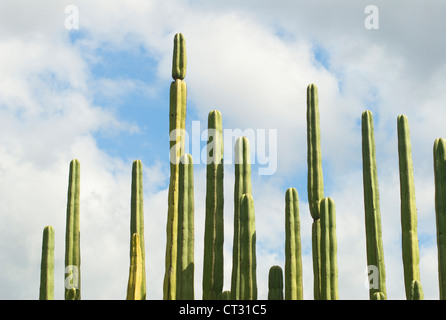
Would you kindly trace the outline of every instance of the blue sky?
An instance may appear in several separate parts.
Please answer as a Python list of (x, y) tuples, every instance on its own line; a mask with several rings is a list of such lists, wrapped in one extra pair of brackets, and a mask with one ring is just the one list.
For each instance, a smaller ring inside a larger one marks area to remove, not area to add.
[[(38, 4), (17, 1), (0, 3), (0, 197), (0, 234), (9, 241), (0, 241), (0, 261), (5, 261), (0, 274), (0, 299), (35, 299), (38, 294), (41, 238), (44, 225), (52, 224), (56, 231), (56, 298), (62, 299), (66, 193), (69, 161), (75, 157), (81, 161), (82, 280), (84, 299), (124, 299), (127, 285), (131, 163), (136, 159), (142, 160), (144, 168), (146, 247), (149, 299), (161, 299), (164, 272), (165, 232), (169, 172), (168, 151), (168, 107), (174, 33), (182, 32), (186, 39), (188, 66), (185, 80), (188, 87), (186, 129), (191, 133), (193, 122), (205, 130), (209, 111), (217, 109), (222, 112), (224, 129), (277, 131), (277, 170), (271, 175), (259, 175), (259, 164), (253, 166), (253, 193), (256, 209), (259, 297), (267, 297), (267, 272), (273, 264), (284, 265), (284, 198), (287, 187), (295, 187), (299, 192), (304, 272), (304, 299), (312, 299), (311, 222), (307, 200), (305, 96), (307, 84), (315, 83), (319, 89), (325, 193), (334, 199), (337, 208), (339, 287), (340, 299), (368, 299), (368, 292), (363, 283), (366, 265), (362, 181), (360, 118), (365, 109), (373, 110), (375, 124), (388, 299), (404, 299), (400, 230), (396, 118), (400, 113), (408, 115), (411, 132), (419, 225), (421, 282), (427, 298), (438, 299), (437, 260), (433, 195), (432, 146), (435, 138), (444, 136), (446, 68), (445, 45), (435, 36), (446, 27), (442, 14), (445, 4), (432, 0), (421, 8), (416, 1), (408, 1), (404, 6), (379, 0), (374, 3), (379, 9), (379, 30), (365, 29), (365, 1), (201, 1), (65, 1), (45, 0)], [(205, 165), (195, 165), (196, 239), (196, 297), (201, 299), (201, 289), (205, 180)], [(225, 165), (225, 290), (229, 285), (231, 265), (233, 182), (233, 165)], [(64, 26), (67, 5), (78, 7), (79, 29), (69, 30)]]

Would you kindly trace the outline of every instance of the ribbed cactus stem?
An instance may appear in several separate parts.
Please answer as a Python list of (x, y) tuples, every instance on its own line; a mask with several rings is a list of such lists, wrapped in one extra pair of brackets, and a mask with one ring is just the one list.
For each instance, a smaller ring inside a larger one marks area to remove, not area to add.
[(139, 297), (144, 300), (146, 297), (146, 283), (145, 260), (144, 224), (144, 217), (143, 194), (143, 170), (141, 160), (134, 160), (132, 167), (132, 174), (131, 197), (131, 206), (130, 239), (131, 255), (130, 259), (132, 259), (133, 250), (132, 247), (134, 240), (134, 234), (138, 234), (141, 253), (140, 257), (141, 259), (141, 276)]
[(398, 145), (399, 164), (400, 186), (401, 214), (402, 236), (402, 254), (404, 270), (404, 275), (406, 298), (410, 300), (412, 283), (415, 280), (420, 281), (419, 258), (420, 260), (417, 229), (417, 213), (415, 197), (415, 188), (412, 157), (410, 136), (408, 120), (404, 114), (397, 117)]
[(338, 300), (338, 279), (337, 256), (336, 220), (335, 202), (330, 197), (326, 197), (321, 200), (320, 209), (321, 242), (321, 298), (323, 300)]
[(51, 226), (46, 226), (43, 231), (42, 247), (41, 268), (40, 283), (40, 287), (39, 300), (54, 300), (54, 257), (55, 235), (54, 228)]
[(184, 154), (181, 158), (180, 163), (179, 178), (179, 196), (178, 239), (177, 275), (176, 296), (176, 300), (194, 300), (194, 190), (193, 167), (193, 160), (191, 154)]
[(416, 280), (413, 280), (411, 283), (411, 288), (410, 295), (408, 299), (409, 300), (424, 300), (424, 294), (420, 281)]
[(386, 299), (385, 295), (381, 292), (374, 292), (370, 299), (371, 300), (386, 300)]
[(206, 173), (206, 205), (205, 220), (204, 243), (203, 278), (203, 300), (215, 300), (222, 293), (223, 287), (223, 267), (224, 219), (224, 183), (223, 179), (224, 175), (224, 169), (223, 156), (224, 152), (222, 120), (221, 113), (217, 110), (212, 110), (208, 116), (208, 136), (207, 153), (208, 157)]
[(220, 300), (231, 300), (231, 292), (228, 290), (224, 290), (226, 291), (222, 291), (218, 296), (217, 299)]
[(312, 232), (312, 242), (313, 272), (314, 278), (313, 285), (314, 299), (319, 301), (320, 295), (320, 279), (321, 275), (320, 264), (320, 234), (319, 211), (320, 201), (324, 196), (323, 176), (322, 167), (321, 144), (320, 121), (319, 113), (318, 90), (316, 84), (310, 84), (307, 88), (307, 110), (306, 114), (307, 124), (307, 157), (308, 173), (307, 182), (308, 200), (310, 212), (313, 219)]
[(240, 252), (241, 243), (240, 236), (241, 238), (240, 215), (240, 202), (243, 194), (252, 194), (251, 177), (251, 171), (250, 148), (249, 140), (245, 137), (241, 137), (236, 140), (234, 149), (235, 159), (235, 174), (234, 197), (234, 223), (233, 246), (233, 255), (231, 281), (231, 296), (232, 300), (239, 300), (241, 297), (241, 272), (240, 263), (241, 257)]
[(270, 268), (268, 278), (268, 300), (283, 300), (284, 298), (284, 293), (283, 295), (284, 287), (283, 272), (281, 267), (276, 265)]
[(434, 163), (435, 198), (436, 225), (437, 233), (438, 266), (440, 299), (442, 300), (446, 300), (446, 225), (446, 139), (442, 138), (437, 138), (434, 143), (433, 153)]
[(285, 197), (285, 300), (303, 300), (302, 255), (300, 227), (299, 203), (297, 190), (294, 188), (290, 188), (286, 190)]
[(362, 113), (362, 147), (363, 169), (364, 206), (365, 210), (366, 239), (367, 255), (367, 262), (369, 266), (375, 266), (378, 271), (378, 284), (370, 284), (369, 291), (371, 299), (375, 292), (381, 292), (386, 298), (385, 270), (381, 223), (377, 166), (374, 134), (373, 117), (371, 112), (367, 110)]
[(65, 299), (70, 300), (80, 300), (81, 296), (80, 285), (80, 210), (80, 164), (77, 159), (73, 159), (70, 163), (68, 192), (66, 222), (65, 261), (65, 277), (64, 281), (65, 285)]
[(129, 277), (127, 291), (127, 300), (145, 300), (146, 297), (141, 295), (143, 292), (141, 290), (143, 279), (143, 263), (141, 243), (141, 239), (139, 233), (133, 233), (132, 237), (131, 248), (131, 261), (129, 271)]
[(240, 251), (240, 298), (242, 300), (256, 300), (257, 298), (256, 260), (256, 241), (255, 218), (254, 201), (252, 195), (248, 194), (241, 195), (240, 204)]
[(186, 84), (182, 79), (185, 74), (186, 63), (185, 62), (185, 46), (184, 37), (177, 35), (174, 40), (174, 50), (173, 59), (174, 63), (173, 70), (178, 68), (179, 72), (172, 71), (174, 80), (171, 85), (170, 90), (169, 127), (170, 151), (170, 180), (168, 194), (168, 210), (166, 232), (166, 247), (165, 270), (163, 289), (163, 300), (176, 300), (176, 294), (177, 239), (178, 219), (178, 211), (179, 169), (179, 158), (184, 154), (185, 132), (186, 104), (187, 93)]

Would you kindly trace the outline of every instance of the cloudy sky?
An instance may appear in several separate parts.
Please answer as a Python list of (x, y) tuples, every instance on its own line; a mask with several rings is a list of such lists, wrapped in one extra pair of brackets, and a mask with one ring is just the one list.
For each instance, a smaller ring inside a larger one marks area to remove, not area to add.
[[(374, 115), (388, 299), (405, 299), (403, 280), (396, 119), (401, 113), (408, 116), (411, 133), (418, 214), (421, 280), (426, 299), (439, 299), (438, 284), (432, 148), (436, 137), (446, 137), (444, 122), (446, 118), (446, 43), (441, 36), (446, 27), (444, 1), (425, 1), (421, 7), (417, 1), (300, 1), (278, 0), (208, 1), (198, 0), (32, 1), (0, 1), (0, 282), (0, 299), (38, 299), (42, 234), (44, 226), (53, 224), (56, 234), (55, 265), (55, 299), (63, 299), (65, 219), (69, 162), (76, 157), (81, 163), (81, 250), (82, 298), (87, 299), (125, 299), (128, 279), (131, 165), (138, 158), (143, 162), (147, 285), (149, 299), (162, 299), (169, 169), (168, 110), (174, 33), (181, 32), (186, 38), (188, 62), (186, 81), (188, 88), (187, 130), (198, 129), (198, 135), (206, 128), (209, 110), (221, 110), (225, 129), (253, 130), (257, 135), (254, 142), (253, 193), (256, 211), (258, 278), (259, 298), (266, 299), (268, 270), (274, 264), (284, 267), (284, 201), (286, 188), (295, 187), (299, 192), (304, 274), (304, 299), (312, 299), (311, 222), (307, 200), (305, 93), (308, 84), (316, 83), (319, 93), (325, 194), (335, 200), (337, 212), (339, 299), (368, 299), (362, 177), (360, 118), (363, 110), (371, 110)], [(195, 295), (201, 299), (205, 181), (205, 164), (195, 164), (195, 272)], [(230, 288), (233, 206), (233, 165), (229, 163), (225, 168), (225, 291)], [(274, 153), (267, 163), (260, 157), (265, 151), (256, 144), (268, 135), (277, 138), (269, 147)], [(365, 9), (370, 4), (375, 5), (378, 20), (371, 21)], [(275, 165), (272, 174), (259, 174), (268, 164)]]

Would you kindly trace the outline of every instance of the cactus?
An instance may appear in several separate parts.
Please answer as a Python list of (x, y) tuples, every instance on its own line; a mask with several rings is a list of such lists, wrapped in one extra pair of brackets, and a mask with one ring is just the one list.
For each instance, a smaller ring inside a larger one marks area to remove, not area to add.
[(386, 300), (386, 299), (385, 295), (381, 292), (377, 291), (378, 292), (374, 292), (370, 299), (371, 300)]
[(285, 273), (285, 300), (303, 300), (302, 266), (302, 258), (300, 228), (299, 203), (297, 190), (294, 188), (288, 188), (285, 194)]
[(176, 300), (194, 300), (194, 191), (193, 168), (193, 160), (191, 154), (185, 154), (180, 158), (179, 171), (179, 191), (178, 242), (177, 249), (178, 247), (176, 286)]
[(442, 138), (437, 138), (434, 142), (433, 154), (434, 162), (435, 199), (436, 224), (437, 234), (438, 265), (440, 299), (445, 301), (446, 297), (446, 239), (444, 231), (446, 227), (446, 139)]
[(223, 155), (224, 151), (222, 122), (221, 113), (217, 110), (212, 110), (208, 116), (208, 137), (207, 152), (208, 158), (206, 176), (206, 203), (204, 245), (203, 276), (203, 300), (215, 300), (222, 293), (223, 285), (223, 253), (224, 231), (224, 186), (223, 182), (224, 172)]
[(132, 174), (131, 197), (131, 204), (130, 243), (130, 260), (132, 260), (134, 240), (134, 234), (137, 233), (139, 239), (141, 254), (141, 271), (140, 292), (138, 296), (142, 299), (146, 299), (146, 282), (145, 259), (144, 224), (143, 192), (143, 172), (141, 160), (134, 160), (132, 167)]
[(228, 290), (224, 291), (223, 291), (218, 295), (217, 299), (220, 300), (231, 300), (231, 292)]
[(251, 177), (250, 150), (249, 140), (245, 137), (241, 137), (236, 140), (234, 149), (235, 151), (235, 174), (234, 197), (234, 224), (233, 247), (233, 256), (231, 282), (231, 296), (232, 300), (239, 300), (241, 296), (240, 293), (241, 289), (240, 285), (241, 281), (241, 275), (240, 262), (241, 258), (240, 253), (241, 242), (240, 238), (241, 236), (240, 219), (240, 206), (241, 196), (244, 194), (252, 194)]
[(80, 185), (80, 165), (79, 160), (75, 159), (70, 162), (69, 179), (66, 220), (65, 263), (65, 273), (69, 273), (69, 276), (65, 278), (65, 300), (80, 300), (81, 296), (80, 285), (80, 212), (79, 207)]
[(420, 281), (419, 259), (420, 259), (418, 242), (417, 227), (417, 216), (415, 196), (415, 188), (409, 128), (408, 119), (404, 114), (397, 117), (398, 145), (400, 184), (401, 214), (402, 236), (402, 254), (404, 269), (404, 274), (406, 298), (410, 299), (412, 288), (412, 282), (415, 280)]
[(322, 166), (321, 147), (320, 145), (321, 141), (318, 96), (318, 90), (316, 85), (310, 84), (307, 88), (307, 154), (308, 176), (307, 186), (308, 192), (308, 200), (310, 212), (313, 219), (312, 232), (312, 242), (313, 270), (314, 278), (313, 285), (314, 299), (319, 301), (320, 295), (320, 246), (320, 239), (319, 204), (324, 195)]
[(166, 300), (174, 300), (176, 295), (176, 281), (177, 249), (178, 208), (179, 172), (179, 160), (184, 152), (186, 105), (186, 101), (187, 93), (186, 84), (182, 79), (185, 74), (186, 70), (185, 39), (181, 34), (176, 34), (174, 41), (173, 69), (172, 76), (174, 80), (171, 84), (170, 91), (169, 129), (170, 147), (170, 179), (168, 195), (168, 209), (166, 233), (166, 248), (165, 271), (163, 289), (163, 298)]
[(133, 233), (132, 237), (131, 250), (131, 260), (129, 272), (129, 277), (127, 291), (127, 300), (145, 300), (145, 293), (141, 289), (143, 285), (144, 265), (142, 252), (141, 239), (140, 235), (137, 233)]
[(42, 247), (41, 268), (40, 285), (39, 300), (54, 300), (54, 257), (55, 235), (54, 228), (51, 226), (46, 226), (43, 232)]
[(283, 300), (284, 298), (283, 289), (284, 291), (283, 276), (283, 272), (281, 267), (276, 265), (271, 267), (269, 271), (268, 282), (268, 300)]
[(362, 142), (363, 174), (364, 202), (365, 214), (366, 235), (367, 257), (367, 261), (368, 265), (376, 266), (378, 271), (378, 289), (375, 285), (370, 287), (369, 293), (371, 299), (375, 292), (381, 292), (386, 299), (385, 271), (384, 256), (382, 240), (381, 221), (377, 168), (376, 159), (374, 134), (373, 117), (371, 112), (367, 110), (362, 113)]
[(338, 300), (338, 281), (337, 276), (338, 272), (337, 265), (337, 250), (336, 227), (336, 214), (334, 201), (330, 197), (326, 197), (321, 200), (320, 207), (321, 246), (320, 253), (321, 251), (321, 294), (320, 298), (323, 300)]
[(254, 201), (251, 194), (243, 194), (240, 199), (240, 300), (256, 300), (257, 298), (256, 262), (256, 242), (255, 219)]
[(411, 283), (411, 288), (410, 295), (408, 299), (411, 300), (424, 300), (424, 295), (422, 287), (420, 281), (416, 280), (413, 280)]

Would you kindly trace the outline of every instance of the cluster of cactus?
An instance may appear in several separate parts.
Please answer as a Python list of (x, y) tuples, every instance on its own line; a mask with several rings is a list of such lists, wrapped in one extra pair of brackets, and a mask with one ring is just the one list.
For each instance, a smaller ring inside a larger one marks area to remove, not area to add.
[[(224, 195), (223, 184), (224, 171), (223, 160), (223, 129), (221, 112), (213, 110), (208, 115), (208, 133), (206, 183), (206, 200), (202, 294), (202, 300), (256, 300), (257, 296), (255, 211), (251, 182), (250, 142), (246, 137), (239, 137), (235, 144), (234, 224), (231, 283), (231, 290), (223, 290)], [(192, 155), (184, 153), (186, 108), (186, 53), (185, 40), (183, 34), (175, 34), (172, 73), (173, 81), (170, 88), (169, 130), (170, 146), (170, 181), (168, 193), (167, 234), (163, 300), (195, 300), (194, 285), (194, 176)], [(307, 88), (307, 153), (308, 175), (307, 188), (309, 209), (312, 219), (313, 294), (315, 300), (339, 300), (338, 285), (336, 221), (335, 203), (333, 199), (324, 195), (318, 93), (317, 85), (311, 84)], [(401, 115), (397, 119), (402, 238), (402, 254), (406, 299), (423, 300), (423, 292), (420, 280), (415, 193), (411, 147), (407, 116)], [(377, 166), (372, 113), (367, 110), (362, 113), (362, 151), (367, 265), (376, 267), (378, 283), (370, 283), (369, 294), (371, 300), (387, 300), (379, 198)], [(302, 253), (298, 191), (294, 188), (288, 188), (285, 193), (285, 268), (275, 265), (270, 268), (268, 278), (268, 300), (303, 300), (303, 286)], [(143, 191), (143, 174), (141, 160), (134, 160), (132, 168), (130, 227), (130, 264), (126, 299), (131, 300), (143, 300), (147, 298), (145, 261)], [(81, 298), (80, 283), (80, 240), (79, 217), (80, 171), (79, 161), (75, 159), (70, 163), (66, 223), (65, 272), (65, 300), (76, 300)], [(438, 138), (434, 143), (435, 202), (439, 264), (440, 299), (446, 299), (446, 239), (444, 232), (446, 225), (446, 139)], [(54, 230), (52, 226), (45, 226), (43, 234), (39, 299), (54, 299)]]

